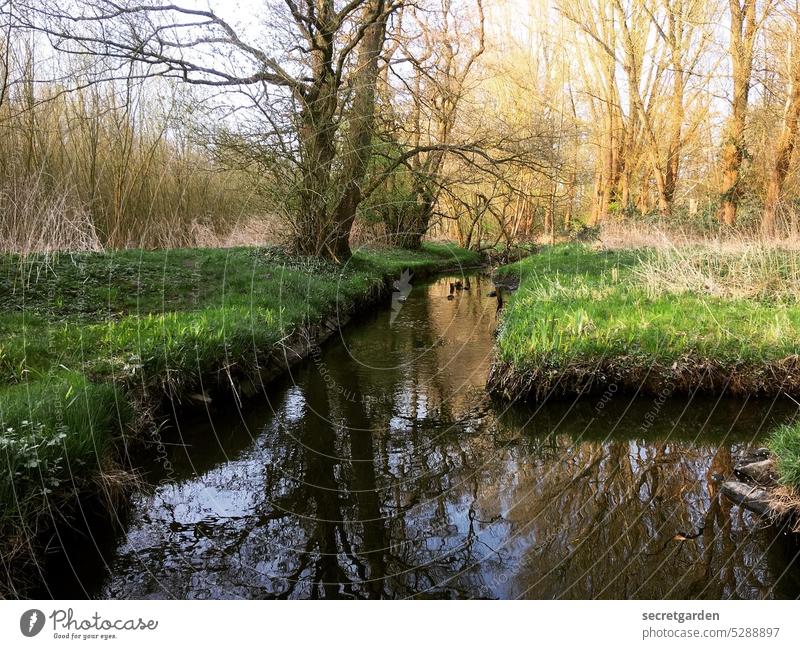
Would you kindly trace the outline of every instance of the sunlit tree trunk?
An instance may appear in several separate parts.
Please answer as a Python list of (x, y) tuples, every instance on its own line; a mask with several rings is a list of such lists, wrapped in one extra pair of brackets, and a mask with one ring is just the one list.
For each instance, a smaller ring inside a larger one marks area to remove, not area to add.
[(730, 14), (730, 55), (731, 59), (733, 92), (731, 113), (725, 132), (722, 153), (722, 183), (720, 189), (721, 198), (717, 216), (724, 224), (731, 226), (735, 225), (740, 194), (739, 183), (742, 163), (746, 152), (745, 131), (752, 71), (754, 43), (757, 29), (756, 14), (756, 0), (729, 0)]
[(564, 229), (568, 234), (572, 228), (575, 206), (577, 187), (577, 160), (574, 160), (572, 169), (570, 171), (568, 182), (566, 201), (566, 206), (564, 214)]
[(645, 175), (642, 180), (642, 181), (637, 202), (637, 209), (642, 214), (648, 214), (651, 208), (650, 199), (650, 192), (649, 188), (650, 184), (650, 175)]
[(673, 92), (670, 104), (670, 116), (671, 126), (667, 151), (665, 185), (665, 196), (670, 206), (674, 201), (676, 188), (679, 175), (684, 115), (684, 89), (685, 83), (682, 56), (684, 21), (683, 11), (684, 7), (682, 0), (678, 0), (675, 4), (669, 6), (668, 21), (668, 37), (673, 78)]
[(661, 216), (669, 216), (671, 206), (667, 196), (667, 185), (665, 173), (660, 158), (659, 143), (651, 117), (650, 113), (645, 107), (641, 89), (641, 76), (643, 49), (638, 41), (647, 35), (645, 31), (634, 33), (635, 26), (629, 24), (626, 12), (620, 0), (615, 0), (615, 5), (619, 14), (619, 22), (623, 36), (622, 43), (624, 54), (623, 66), (628, 77), (628, 91), (632, 115), (636, 115), (641, 123), (647, 149), (647, 155), (652, 168), (651, 172), (656, 184), (659, 212)]
[(371, 0), (364, 5), (364, 23), (367, 27), (360, 43), (353, 80), (353, 93), (352, 106), (349, 116), (349, 141), (348, 154), (344, 162), (344, 189), (333, 213), (334, 227), (330, 248), (333, 258), (339, 261), (348, 259), (351, 253), (349, 239), (357, 209), (362, 199), (361, 186), (371, 154), (371, 145), (374, 134), (375, 101), (379, 58), (385, 42), (386, 29), (385, 0)]
[(764, 212), (762, 218), (762, 231), (765, 236), (774, 236), (776, 232), (777, 218), (777, 211), (779, 206), (785, 180), (796, 144), (800, 122), (800, 53), (797, 48), (800, 43), (800, 17), (796, 13), (794, 17), (795, 22), (792, 43), (789, 49), (788, 57), (789, 65), (789, 80), (782, 129), (775, 150), (775, 156), (769, 174)]
[(597, 194), (596, 198), (597, 202), (594, 214), (593, 225), (598, 225), (607, 219), (614, 187), (615, 145), (614, 133), (615, 123), (613, 112), (609, 111), (607, 118), (607, 125), (604, 137), (604, 143), (602, 151), (602, 165), (598, 180)]

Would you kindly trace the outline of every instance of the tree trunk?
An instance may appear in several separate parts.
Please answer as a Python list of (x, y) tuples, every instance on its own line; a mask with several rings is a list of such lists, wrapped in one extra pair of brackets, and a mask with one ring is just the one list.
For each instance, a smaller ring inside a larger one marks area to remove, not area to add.
[(591, 226), (596, 226), (600, 222), (602, 187), (602, 170), (599, 161), (595, 173), (592, 196), (592, 207), (589, 222)]
[(571, 233), (574, 211), (574, 205), (576, 196), (577, 182), (577, 160), (569, 174), (567, 197), (567, 202), (564, 217), (564, 229), (567, 234)]
[(647, 173), (642, 179), (639, 196), (637, 204), (638, 211), (643, 215), (650, 213), (650, 192), (649, 188), (650, 182), (650, 177)]
[[(784, 182), (788, 172), (798, 134), (800, 122), (800, 59), (797, 47), (800, 42), (800, 24), (795, 22), (795, 39), (789, 54), (789, 83), (782, 129), (776, 148), (774, 162), (770, 170), (765, 206), (762, 218), (762, 232), (764, 236), (770, 237), (776, 235), (777, 213), (782, 193)], [(796, 15), (795, 21), (800, 20)]]
[(675, 74), (671, 112), (672, 128), (667, 153), (665, 184), (665, 197), (670, 206), (674, 201), (679, 173), (679, 167), (681, 150), (682, 130), (684, 114), (683, 101), (684, 87), (683, 72), (678, 66), (679, 61), (675, 58), (673, 63), (675, 67), (674, 74)]
[(554, 224), (553, 203), (549, 199), (547, 206), (545, 207), (544, 220), (544, 233), (547, 241), (550, 245), (554, 245)]
[(674, 202), (679, 175), (685, 110), (684, 105), (685, 83), (687, 76), (685, 65), (689, 67), (689, 77), (691, 75), (693, 64), (687, 50), (692, 39), (691, 34), (686, 39), (687, 29), (692, 31), (695, 16), (693, 7), (685, 5), (683, 0), (668, 3), (670, 10), (667, 17), (667, 40), (670, 52), (670, 59), (673, 77), (673, 92), (670, 104), (670, 129), (665, 170), (665, 197), (671, 206)]
[(614, 121), (610, 114), (608, 120), (608, 130), (605, 136), (605, 146), (603, 154), (601, 171), (598, 178), (596, 201), (596, 207), (592, 225), (597, 226), (606, 220), (611, 200), (613, 189), (614, 163), (615, 159), (614, 150), (614, 139), (613, 135)]
[(338, 90), (336, 80), (331, 72), (333, 52), (332, 40), (312, 53), (311, 72), (314, 82), (309, 92), (299, 98), (301, 102), (298, 130), (298, 134), (301, 145), (303, 177), (298, 193), (299, 213), (295, 226), (293, 247), (296, 253), (312, 256), (320, 254), (323, 249), (325, 234), (329, 227), (329, 198), (332, 166), (336, 153), (334, 120), (338, 103)]
[(659, 215), (662, 217), (668, 217), (671, 210), (671, 204), (667, 196), (666, 181), (665, 176), (657, 162), (653, 162), (653, 175), (656, 185), (658, 196), (658, 203)]
[(422, 240), (424, 236), (428, 231), (435, 201), (435, 197), (428, 191), (421, 188), (418, 191), (417, 199), (412, 205), (411, 209), (403, 212), (396, 222), (396, 226), (390, 238), (391, 245), (410, 250), (417, 250), (421, 248)]
[(297, 221), (294, 245), (295, 251), (301, 254), (316, 255), (322, 251), (329, 220), (327, 197), (329, 191), (332, 162), (335, 156), (335, 145), (333, 139), (333, 107), (328, 102), (331, 97), (314, 101), (306, 107), (301, 117), (300, 135), (303, 147), (304, 163), (304, 177), (298, 193), (300, 217)]
[(749, 93), (752, 73), (753, 49), (756, 30), (756, 0), (745, 0), (742, 5), (739, 0), (729, 0), (730, 12), (731, 54), (733, 90), (732, 112), (727, 125), (722, 154), (722, 170), (721, 199), (718, 211), (718, 217), (725, 225), (733, 226), (736, 220), (740, 190), (739, 186), (741, 167), (746, 150), (745, 127)]
[(627, 214), (630, 212), (631, 204), (630, 182), (631, 176), (630, 170), (627, 166), (622, 172), (620, 177), (619, 200), (620, 207), (623, 214)]
[(348, 149), (343, 166), (344, 172), (342, 193), (333, 213), (333, 228), (330, 238), (325, 244), (324, 249), (337, 263), (346, 260), (351, 256), (349, 240), (358, 207), (362, 199), (361, 186), (369, 162), (374, 128), (375, 101), (379, 58), (384, 45), (387, 19), (384, 0), (372, 0), (365, 4), (363, 14), (366, 28), (360, 43), (353, 80), (353, 98), (348, 124)]

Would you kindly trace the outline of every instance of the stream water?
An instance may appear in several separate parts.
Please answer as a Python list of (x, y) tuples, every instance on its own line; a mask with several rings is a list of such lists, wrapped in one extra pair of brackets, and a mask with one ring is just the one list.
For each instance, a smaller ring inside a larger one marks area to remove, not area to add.
[(75, 568), (51, 583), (50, 593), (70, 597), (281, 598), (405, 598), (410, 597), (557, 598), (795, 598), (800, 595), (800, 548), (792, 537), (731, 505), (718, 492), (740, 450), (759, 445), (770, 428), (796, 412), (791, 401), (744, 402), (721, 399), (632, 399), (612, 394), (514, 409), (491, 401), (483, 392), (497, 323), (489, 279), (472, 276), (470, 288), (448, 299), (450, 277), (414, 286), (407, 299), (354, 324), (245, 410), (213, 408), (198, 419), (182, 421), (170, 435), (169, 460), (146, 468), (153, 488), (137, 496), (122, 534), (106, 542), (82, 543), (65, 564)]

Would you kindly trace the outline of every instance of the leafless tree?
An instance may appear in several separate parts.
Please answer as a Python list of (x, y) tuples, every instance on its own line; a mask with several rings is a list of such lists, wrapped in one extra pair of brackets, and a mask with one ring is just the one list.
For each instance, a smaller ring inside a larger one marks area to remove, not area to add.
[(775, 236), (776, 230), (778, 209), (783, 191), (784, 182), (787, 176), (800, 129), (800, 12), (795, 2), (795, 6), (790, 12), (790, 33), (787, 51), (787, 60), (786, 99), (782, 126), (775, 149), (773, 162), (770, 167), (762, 224), (762, 231), (767, 236)]
[(338, 262), (350, 256), (349, 236), (362, 195), (361, 188), (370, 155), (373, 127), (378, 62), (385, 43), (387, 25), (403, 0), (352, 0), (342, 3), (331, 0), (269, 0), (265, 2), (266, 24), (258, 29), (236, 24), (211, 8), (203, 9), (164, 3), (146, 3), (135, 0), (86, 0), (67, 7), (49, 0), (28, 3), (21, 11), (29, 26), (47, 34), (58, 51), (90, 55), (102, 63), (106, 76), (135, 62), (140, 75), (165, 77), (246, 97), (249, 108), (261, 117), (263, 126), (251, 154), (266, 158), (269, 165), (279, 161), (283, 172), (289, 174), (295, 186), (294, 199), (286, 210), (293, 232), (293, 246), (298, 253), (326, 256)]
[(401, 83), (410, 106), (402, 123), (394, 123), (386, 136), (397, 139), (397, 133), (406, 133), (404, 146), (415, 151), (404, 166), (410, 177), (410, 199), (405, 209), (399, 210), (393, 227), (396, 243), (404, 247), (417, 248), (428, 229), (443, 184), (449, 181), (442, 176), (449, 147), (457, 143), (456, 129), (460, 108), (468, 91), (467, 82), (475, 64), (485, 51), (485, 18), (482, 0), (475, 0), (474, 7), (476, 16), (474, 25), (460, 17), (466, 7), (449, 0), (440, 0), (439, 6), (424, 12), (411, 7), (411, 18), (405, 22), (410, 26), (406, 35), (400, 34), (400, 58), (411, 71), (410, 75), (398, 70), (395, 76)]
[(768, 15), (772, 2), (767, 0), (759, 18), (757, 0), (729, 0), (730, 40), (730, 52), (732, 79), (731, 113), (725, 131), (722, 153), (722, 182), (720, 190), (721, 198), (717, 216), (724, 224), (731, 226), (735, 225), (741, 188), (739, 183), (742, 164), (746, 153), (746, 145), (745, 132), (753, 65), (754, 49), (758, 30), (764, 16)]

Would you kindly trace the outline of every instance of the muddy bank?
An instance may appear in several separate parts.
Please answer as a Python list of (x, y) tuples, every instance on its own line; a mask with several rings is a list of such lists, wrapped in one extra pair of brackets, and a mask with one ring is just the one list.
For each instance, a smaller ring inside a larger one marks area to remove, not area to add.
[(641, 394), (655, 396), (679, 396), (700, 393), (711, 395), (723, 394), (737, 398), (760, 397), (773, 397), (783, 394), (800, 396), (800, 357), (794, 356), (783, 359), (779, 362), (759, 364), (745, 363), (727, 363), (711, 359), (688, 356), (668, 365), (631, 356), (598, 358), (595, 362), (573, 362), (521, 369), (512, 363), (496, 360), (492, 367), (486, 386), (492, 394), (507, 400), (539, 402), (549, 398), (559, 398), (598, 394), (610, 391), (621, 394)]
[(800, 533), (800, 498), (795, 491), (779, 483), (776, 459), (767, 448), (759, 448), (745, 453), (738, 459), (734, 468), (735, 476), (722, 484), (721, 491), (728, 499), (745, 509), (763, 517), (777, 526)]

